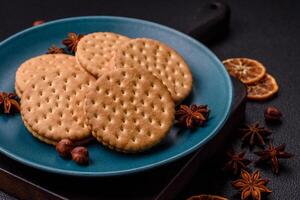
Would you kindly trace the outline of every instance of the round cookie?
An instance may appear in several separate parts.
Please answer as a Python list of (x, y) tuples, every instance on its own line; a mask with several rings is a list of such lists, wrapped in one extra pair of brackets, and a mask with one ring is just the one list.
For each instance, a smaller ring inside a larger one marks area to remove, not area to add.
[[(50, 140), (47, 138), (40, 135), (33, 130), (27, 123), (26, 123), (27, 122), (22, 119), (24, 124), (28, 131), (35, 137), (44, 142), (49, 144), (56, 145), (57, 141)], [(92, 141), (93, 141), (94, 137), (90, 136), (91, 137), (88, 137), (82, 140), (78, 141), (74, 141), (72, 142), (76, 145), (83, 145), (88, 143)], [(22, 117), (22, 116), (21, 114), (21, 119)]]
[(119, 45), (129, 40), (129, 38), (115, 33), (107, 32), (95, 32), (97, 33), (92, 33), (84, 36), (79, 42), (77, 46), (76, 57), (79, 64), (89, 72), (96, 77), (100, 77), (105, 71), (111, 69), (110, 61), (113, 56), (114, 52)]
[(40, 73), (35, 75), (35, 78), (28, 82), (28, 85), (23, 92), (21, 100), (21, 114), (25, 125), (34, 136), (43, 141), (50, 144), (55, 144), (62, 139), (67, 138), (77, 142), (85, 141), (91, 136), (90, 129), (86, 123), (86, 119), (83, 106), (84, 106), (84, 98), (88, 89), (92, 84), (92, 77), (88, 73), (84, 73), (80, 70), (69, 65), (65, 65), (61, 64), (60, 67), (55, 68), (47, 73)]
[(99, 141), (110, 148), (119, 151), (131, 153), (142, 151), (151, 147), (159, 142), (165, 137), (172, 126), (175, 112), (175, 105), (169, 92), (164, 84), (158, 79), (146, 70), (134, 68), (125, 68), (112, 71), (106, 73), (93, 83), (93, 87), (89, 91), (86, 96), (85, 107), (88, 123), (92, 130), (92, 134)]
[(142, 38), (138, 38), (129, 41), (123, 44), (115, 53), (114, 59), (112, 59), (112, 65), (117, 68), (132, 67), (137, 67), (145, 69), (151, 72), (165, 84), (170, 92), (174, 101), (178, 103), (187, 97), (190, 92), (192, 88), (192, 75), (187, 64), (186, 64), (184, 60), (176, 51), (164, 44), (160, 42), (155, 40)]
[(16, 73), (15, 82), (15, 89), (18, 96), (20, 97), (27, 86), (31, 79), (33, 79), (41, 73), (45, 73), (45, 74), (51, 71), (55, 68), (61, 68), (67, 66), (74, 67), (80, 69), (80, 67), (77, 63), (75, 57), (73, 56), (62, 54), (45, 54), (47, 55), (43, 55), (32, 58), (28, 60), (21, 64)]

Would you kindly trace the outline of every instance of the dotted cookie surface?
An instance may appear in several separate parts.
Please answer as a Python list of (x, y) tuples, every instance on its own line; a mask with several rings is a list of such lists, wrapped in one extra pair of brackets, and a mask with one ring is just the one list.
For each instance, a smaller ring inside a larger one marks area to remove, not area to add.
[(32, 58), (26, 61), (22, 64), (21, 64), (16, 73), (16, 76), (15, 89), (18, 96), (21, 97), (21, 95), (27, 86), (31, 79), (33, 79), (41, 74), (45, 74), (51, 71), (55, 68), (61, 68), (67, 66), (71, 67), (80, 68), (80, 67), (77, 63), (75, 57), (73, 56), (62, 54), (46, 54), (48, 55), (43, 55)]
[(118, 68), (136, 67), (145, 69), (151, 72), (165, 84), (170, 92), (174, 101), (178, 103), (188, 96), (191, 90), (192, 86), (192, 75), (190, 71), (188, 66), (180, 55), (174, 50), (158, 41), (150, 39), (140, 38), (131, 40), (125, 43), (119, 48), (118, 48), (112, 61), (112, 65)]
[(21, 113), (24, 123), (28, 129), (34, 136), (43, 141), (50, 144), (56, 144), (60, 139), (68, 138), (76, 142), (84, 140), (91, 136), (89, 128), (86, 123), (86, 118), (84, 114), (84, 98), (88, 89), (92, 85), (93, 77), (86, 73), (82, 73), (82, 71), (69, 65), (66, 65), (44, 74), (39, 74), (35, 76), (35, 78), (28, 82), (28, 85), (23, 92), (21, 100)]
[(173, 123), (175, 110), (175, 105), (169, 92), (164, 84), (149, 72), (141, 69), (129, 68), (125, 68), (109, 72), (100, 77), (97, 81), (93, 83), (93, 86), (87, 94), (85, 103), (85, 107), (89, 126), (91, 127), (93, 136), (102, 143), (112, 149), (124, 152), (138, 152), (149, 148), (161, 141), (167, 134)]
[(80, 40), (78, 44), (76, 53), (76, 57), (81, 66), (89, 72), (96, 77), (100, 77), (106, 70), (110, 70), (111, 68), (110, 64), (109, 64), (114, 52), (119, 45), (124, 42), (129, 40), (128, 37), (113, 33), (107, 32), (96, 32), (98, 33), (93, 33), (86, 35)]

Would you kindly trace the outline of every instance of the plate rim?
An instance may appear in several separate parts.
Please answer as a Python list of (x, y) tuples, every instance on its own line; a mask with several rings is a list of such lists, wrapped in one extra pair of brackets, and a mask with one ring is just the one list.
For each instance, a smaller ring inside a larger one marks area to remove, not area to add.
[[(229, 117), (232, 104), (233, 96), (233, 88), (231, 80), (225, 68), (219, 69), (219, 70), (223, 71), (223, 76), (225, 80), (229, 87), (228, 104), (226, 107), (226, 113), (221, 119), (217, 126), (213, 129), (211, 134), (195, 145), (185, 150), (180, 153), (157, 162), (130, 169), (105, 172), (90, 172), (70, 170), (60, 169), (54, 167), (50, 167), (45, 165), (39, 164), (12, 153), (0, 146), (0, 153), (2, 153), (8, 157), (18, 162), (23, 164), (40, 170), (58, 174), (65, 175), (83, 177), (100, 177), (115, 176), (126, 175), (144, 171), (170, 163), (187, 155), (195, 151), (204, 145), (216, 136), (221, 129), (224, 125)], [(70, 21), (82, 20), (99, 19), (105, 20), (105, 19), (136, 23), (136, 22), (149, 25), (154, 26), (159, 28), (176, 34), (186, 39), (199, 46), (199, 44), (206, 54), (210, 55), (214, 61), (221, 65), (222, 65), (221, 61), (217, 57), (217, 56), (204, 45), (200, 42), (190, 36), (170, 27), (154, 22), (146, 20), (128, 17), (100, 15), (101, 16), (87, 16), (71, 17), (59, 19), (47, 22), (38, 26), (33, 26), (21, 31), (16, 33), (0, 42), (0, 48), (6, 43), (11, 41), (23, 34), (27, 34), (37, 29), (41, 29), (46, 26), (54, 24), (64, 23)]]

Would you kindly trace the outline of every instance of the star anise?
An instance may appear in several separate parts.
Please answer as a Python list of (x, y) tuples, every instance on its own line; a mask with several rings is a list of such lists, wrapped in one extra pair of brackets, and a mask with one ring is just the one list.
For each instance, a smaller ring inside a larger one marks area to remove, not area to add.
[(48, 49), (47, 54), (62, 54), (66, 53), (64, 49), (62, 48), (57, 47), (56, 45), (53, 45), (49, 48)]
[(258, 170), (251, 174), (244, 170), (242, 170), (241, 173), (241, 179), (239, 179), (235, 181), (232, 182), (232, 186), (236, 189), (238, 189), (241, 193), (241, 199), (244, 200), (248, 199), (251, 196), (253, 200), (261, 200), (261, 194), (264, 193), (271, 193), (272, 191), (265, 186), (268, 182), (268, 180), (260, 178), (260, 171)]
[(20, 106), (19, 99), (16, 94), (12, 93), (0, 92), (0, 108), (1, 112), (6, 114), (15, 113), (20, 111)]
[(69, 33), (67, 38), (62, 41), (63, 44), (67, 47), (70, 52), (75, 53), (77, 48), (77, 45), (80, 40), (84, 35), (80, 34), (73, 33)]
[(246, 151), (245, 153), (245, 151), (238, 153), (237, 153), (232, 149), (227, 152), (227, 155), (229, 159), (225, 165), (224, 169), (231, 171), (236, 175), (236, 174), (240, 173), (241, 169), (247, 169), (247, 164), (248, 166), (251, 162), (250, 160), (245, 158)]
[(209, 116), (209, 110), (207, 105), (200, 105), (198, 106), (194, 104), (193, 103), (190, 107), (186, 105), (180, 105), (179, 109), (176, 110), (175, 117), (178, 123), (179, 124), (184, 126), (188, 128), (193, 128), (196, 126), (194, 125), (202, 126), (207, 120)]
[(278, 159), (282, 158), (285, 159), (293, 157), (295, 155), (285, 152), (285, 148), (286, 146), (287, 145), (283, 144), (275, 148), (271, 141), (267, 150), (257, 151), (259, 152), (253, 152), (260, 157), (256, 162), (256, 164), (258, 164), (262, 162), (271, 161), (271, 163), (272, 169), (275, 174), (278, 174), (279, 172), (279, 163)]
[(264, 139), (271, 134), (271, 131), (260, 126), (258, 122), (256, 122), (250, 125), (246, 125), (245, 128), (240, 129), (240, 131), (244, 134), (241, 140), (245, 143), (247, 142), (248, 143), (252, 146), (256, 144), (263, 146), (265, 143)]

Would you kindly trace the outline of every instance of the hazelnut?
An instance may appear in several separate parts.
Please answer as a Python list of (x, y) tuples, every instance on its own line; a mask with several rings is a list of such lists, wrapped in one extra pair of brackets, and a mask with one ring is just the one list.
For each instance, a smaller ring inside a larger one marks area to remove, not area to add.
[(70, 156), (70, 154), (72, 150), (74, 147), (74, 145), (72, 141), (68, 139), (63, 139), (59, 141), (56, 145), (56, 149), (60, 156), (65, 157), (66, 157)]
[(41, 25), (42, 24), (46, 22), (43, 20), (37, 20), (35, 21), (34, 21), (32, 25), (35, 26)]
[(268, 121), (272, 122), (276, 122), (280, 121), (281, 117), (282, 117), (282, 113), (275, 107), (274, 106), (270, 106), (268, 107), (267, 107), (264, 113), (265, 120)]
[(88, 151), (86, 147), (79, 146), (75, 148), (71, 151), (72, 159), (78, 164), (87, 164), (89, 161), (89, 155)]

